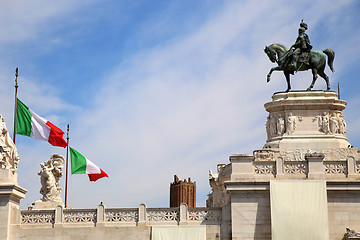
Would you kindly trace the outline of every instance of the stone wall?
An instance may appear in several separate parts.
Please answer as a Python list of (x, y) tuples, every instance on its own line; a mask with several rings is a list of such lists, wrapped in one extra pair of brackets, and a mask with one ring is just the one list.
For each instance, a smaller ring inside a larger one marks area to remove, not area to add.
[(271, 224), (270, 203), (269, 192), (246, 192), (242, 193), (233, 194), (231, 200), (232, 212), (231, 210), (232, 220), (232, 239), (253, 240), (271, 240)]
[(359, 232), (360, 230), (360, 191), (328, 191), (328, 202), (329, 222), (330, 240), (335, 240), (342, 239), (344, 236), (346, 228), (355, 229)]

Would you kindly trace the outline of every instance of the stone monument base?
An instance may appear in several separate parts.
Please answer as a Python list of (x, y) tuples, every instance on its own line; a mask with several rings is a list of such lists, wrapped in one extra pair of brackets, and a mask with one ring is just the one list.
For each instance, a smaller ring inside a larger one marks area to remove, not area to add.
[(0, 169), (0, 184), (13, 184), (17, 185), (17, 173), (14, 173), (12, 170), (8, 169)]
[(36, 210), (55, 209), (57, 206), (61, 206), (64, 207), (64, 203), (61, 201), (47, 201), (39, 200), (31, 204), (35, 207), (32, 208)]

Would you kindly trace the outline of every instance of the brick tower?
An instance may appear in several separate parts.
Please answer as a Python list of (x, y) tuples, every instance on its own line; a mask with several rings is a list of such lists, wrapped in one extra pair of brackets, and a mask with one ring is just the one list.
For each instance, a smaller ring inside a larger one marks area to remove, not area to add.
[(188, 178), (188, 182), (185, 178), (183, 181), (179, 179), (175, 174), (174, 176), (174, 182), (170, 184), (170, 207), (178, 207), (182, 204), (180, 203), (185, 203), (190, 207), (196, 207), (196, 182), (191, 182), (191, 178)]

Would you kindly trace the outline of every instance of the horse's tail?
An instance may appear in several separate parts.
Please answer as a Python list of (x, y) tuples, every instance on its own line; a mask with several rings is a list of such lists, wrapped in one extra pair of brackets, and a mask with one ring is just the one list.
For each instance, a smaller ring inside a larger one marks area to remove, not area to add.
[(335, 71), (333, 67), (333, 63), (335, 55), (335, 52), (331, 49), (329, 48), (322, 51), (327, 55), (328, 59), (328, 65), (330, 68), (333, 73)]

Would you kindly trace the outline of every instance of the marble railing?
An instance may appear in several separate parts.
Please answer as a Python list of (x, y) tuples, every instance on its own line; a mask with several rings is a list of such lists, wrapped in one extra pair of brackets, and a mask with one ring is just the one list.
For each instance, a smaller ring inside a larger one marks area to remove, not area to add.
[(53, 210), (22, 210), (20, 225), (47, 225), (51, 226), (73, 224), (94, 225), (92, 226), (103, 225), (149, 225), (176, 225), (180, 224), (203, 225), (217, 225), (221, 223), (221, 208), (207, 208), (203, 207), (193, 208), (188, 208), (186, 204), (182, 204), (179, 208), (146, 208), (145, 204), (140, 204), (139, 208), (105, 208), (105, 205), (100, 204), (97, 209), (64, 209), (60, 206)]

